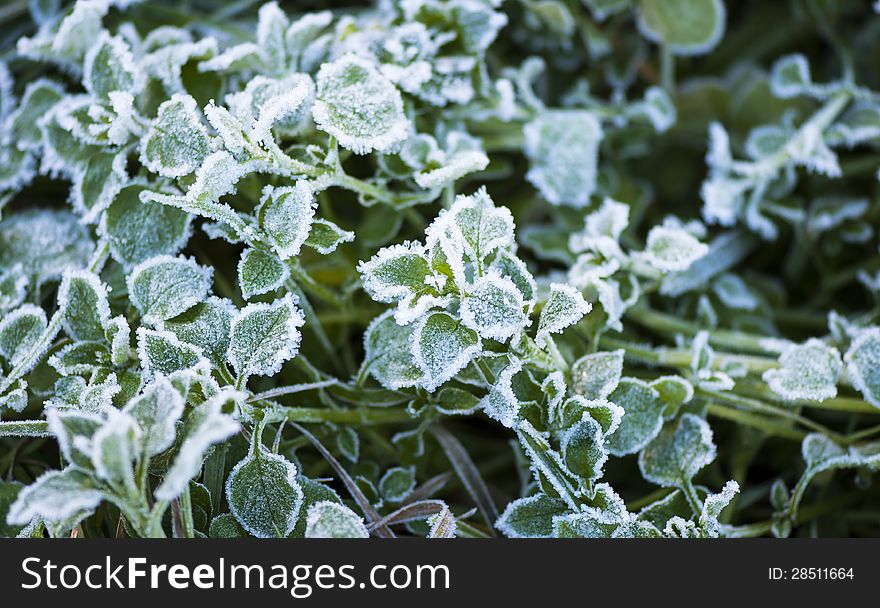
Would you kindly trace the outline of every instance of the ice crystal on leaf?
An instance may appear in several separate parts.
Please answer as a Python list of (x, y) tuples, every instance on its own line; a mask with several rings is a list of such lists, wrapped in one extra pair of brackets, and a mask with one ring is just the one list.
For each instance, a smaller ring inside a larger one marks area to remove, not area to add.
[(134, 267), (128, 279), (128, 288), (131, 300), (147, 322), (154, 323), (172, 318), (185, 311), (204, 299), (211, 286), (212, 269), (200, 266), (193, 260), (180, 257), (158, 256), (149, 259)]
[(297, 471), (296, 466), (279, 455), (263, 452), (258, 446), (248, 457), (238, 463), (231, 471), (226, 486), (226, 495), (232, 513), (241, 525), (250, 533), (260, 538), (285, 537), (293, 530), (302, 505), (303, 492), (297, 480)]
[(309, 506), (306, 518), (306, 525), (305, 538), (368, 538), (369, 534), (362, 518), (347, 507), (338, 503), (330, 501), (322, 501)]
[(234, 317), (231, 324), (229, 347), (226, 358), (239, 376), (245, 379), (253, 375), (271, 376), (279, 371), (283, 363), (295, 356), (299, 348), (301, 336), (299, 329), (303, 324), (303, 318), (294, 298), (289, 295), (270, 304), (249, 304)]

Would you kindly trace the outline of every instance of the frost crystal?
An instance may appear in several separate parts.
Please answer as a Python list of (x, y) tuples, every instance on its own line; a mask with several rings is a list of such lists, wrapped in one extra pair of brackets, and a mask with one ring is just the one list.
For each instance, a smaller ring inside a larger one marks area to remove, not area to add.
[(279, 371), (283, 363), (295, 356), (298, 351), (301, 337), (299, 329), (304, 323), (303, 317), (293, 297), (289, 295), (271, 304), (248, 304), (232, 321), (227, 359), (239, 376), (245, 379), (253, 375), (273, 375)]
[(584, 300), (583, 295), (577, 290), (568, 284), (553, 283), (550, 287), (550, 293), (540, 315), (537, 336), (539, 341), (547, 337), (552, 333), (558, 333), (567, 327), (576, 324), (585, 315), (591, 311), (592, 306)]
[(129, 276), (127, 283), (131, 300), (147, 322), (154, 323), (170, 319), (187, 310), (206, 297), (211, 285), (212, 269), (200, 266), (193, 260), (180, 257), (157, 256), (143, 262), (135, 267)]
[(306, 517), (306, 525), (305, 538), (368, 538), (369, 534), (362, 518), (346, 506), (330, 501), (320, 501), (309, 507)]

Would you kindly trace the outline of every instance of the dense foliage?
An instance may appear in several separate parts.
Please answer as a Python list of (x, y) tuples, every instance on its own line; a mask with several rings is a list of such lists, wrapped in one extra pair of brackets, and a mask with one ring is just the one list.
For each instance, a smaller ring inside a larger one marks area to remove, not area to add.
[(876, 228), (880, 219), (880, 16), (868, 0), (378, 0), (374, 6), (331, 2), (10, 0), (0, 12), (0, 536), (425, 537), (599, 537), (870, 536), (880, 534), (880, 492), (871, 482), (880, 460), (880, 255)]

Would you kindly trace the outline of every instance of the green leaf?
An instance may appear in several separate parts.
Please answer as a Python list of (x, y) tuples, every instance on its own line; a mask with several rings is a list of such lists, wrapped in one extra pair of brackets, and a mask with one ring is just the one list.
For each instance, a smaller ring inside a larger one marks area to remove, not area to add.
[(228, 513), (224, 513), (214, 518), (211, 522), (208, 535), (211, 538), (229, 539), (238, 538), (246, 538), (250, 536), (245, 529), (241, 526), (232, 514)]
[(191, 96), (183, 94), (176, 94), (159, 106), (156, 117), (140, 143), (140, 161), (151, 172), (168, 177), (180, 177), (193, 173), (203, 162), (211, 151), (211, 142), (206, 128), (201, 121), (201, 116), (195, 100)]
[(110, 36), (106, 31), (102, 31), (98, 38), (86, 54), (83, 69), (83, 84), (87, 91), (97, 98), (108, 98), (110, 93), (116, 91), (123, 91), (135, 93), (143, 86), (143, 74), (136, 65), (134, 58), (126, 41), (120, 36)]
[(184, 312), (205, 298), (210, 289), (213, 269), (200, 266), (193, 260), (180, 257), (158, 256), (136, 265), (127, 279), (130, 300), (148, 323), (156, 323), (170, 319)]
[(322, 501), (310, 506), (307, 512), (305, 538), (368, 538), (369, 534), (362, 518), (344, 505), (331, 501)]
[(542, 196), (551, 204), (585, 207), (596, 187), (599, 144), (603, 138), (602, 125), (591, 112), (580, 110), (553, 110), (542, 112), (524, 127), (525, 143), (524, 151), (530, 162), (530, 168), (525, 178), (539, 190)]
[(317, 74), (317, 92), (313, 112), (314, 119), (319, 128), (336, 138), (341, 146), (358, 154), (365, 154), (373, 150), (384, 152), (407, 137), (409, 122), (404, 113), (402, 99), (398, 90), (380, 72), (377, 65), (366, 59), (353, 54), (348, 54), (333, 62), (323, 64)]
[(537, 494), (530, 497), (517, 499), (509, 504), (499, 518), (495, 525), (505, 536), (516, 538), (550, 538), (553, 533), (553, 518), (568, 512), (568, 508), (563, 500), (550, 497), (545, 494)]
[(625, 350), (620, 349), (615, 351), (593, 353), (582, 357), (573, 363), (571, 368), (572, 388), (573, 392), (588, 399), (605, 399), (616, 389), (622, 375)]
[(703, 468), (715, 459), (716, 451), (711, 429), (706, 421), (693, 414), (684, 413), (676, 424), (669, 425), (639, 454), (639, 466), (643, 476), (646, 480), (664, 487), (682, 487), (691, 483), (692, 478)]
[(173, 334), (167, 331), (156, 331), (141, 327), (136, 331), (138, 352), (142, 367), (149, 373), (171, 374), (178, 371), (191, 368), (203, 360), (203, 354), (200, 348), (182, 341)]
[(848, 373), (853, 385), (863, 396), (867, 401), (876, 407), (880, 408), (880, 328), (872, 327), (861, 332), (852, 343), (844, 357)]
[(315, 219), (312, 223), (309, 235), (304, 244), (314, 249), (320, 253), (326, 255), (335, 251), (340, 244), (354, 241), (355, 237), (355, 232), (344, 230), (332, 222), (324, 219)]
[(140, 194), (149, 188), (143, 184), (133, 184), (123, 188), (116, 196), (103, 215), (98, 231), (108, 243), (114, 259), (129, 268), (156, 256), (177, 254), (186, 243), (190, 235), (191, 215), (180, 209), (151, 201), (141, 201)]
[(585, 315), (591, 311), (592, 307), (589, 303), (585, 301), (581, 292), (567, 284), (553, 282), (550, 286), (550, 292), (541, 312), (536, 338), (539, 342), (545, 339), (552, 333), (559, 333), (564, 329), (577, 323)]
[(294, 357), (298, 350), (301, 337), (299, 329), (303, 324), (303, 317), (292, 296), (288, 295), (270, 304), (250, 304), (239, 312), (232, 322), (227, 359), (240, 378), (246, 379), (253, 375), (271, 376), (277, 373), (284, 362)]
[(243, 528), (253, 535), (260, 538), (284, 538), (291, 532), (296, 524), (303, 500), (303, 492), (297, 480), (296, 466), (279, 455), (265, 452), (258, 446), (232, 469), (226, 484), (226, 495), (232, 513)]
[(138, 492), (133, 464), (138, 452), (140, 437), (140, 430), (136, 420), (128, 414), (112, 409), (107, 409), (105, 421), (92, 437), (92, 463), (97, 477), (121, 494), (130, 497), (136, 496)]
[(103, 499), (103, 495), (89, 475), (75, 468), (70, 467), (61, 471), (50, 471), (42, 475), (32, 484), (22, 490), (8, 511), (7, 522), (12, 525), (25, 525), (38, 516), (48, 522), (62, 522), (89, 513), (95, 509)]
[(250, 299), (254, 296), (269, 293), (281, 287), (290, 275), (287, 265), (275, 255), (264, 250), (253, 248), (246, 248), (243, 253), (238, 265), (238, 273), (239, 285), (244, 299)]
[(163, 325), (163, 329), (173, 334), (182, 341), (198, 347), (218, 368), (225, 360), (230, 338), (232, 320), (237, 311), (232, 303), (228, 300), (210, 297), (186, 311), (166, 321)]
[(492, 272), (481, 277), (474, 282), (467, 295), (461, 299), (460, 313), (463, 324), (474, 330), (483, 338), (505, 342), (527, 326), (529, 322), (525, 314), (523, 295), (512, 281)]
[(482, 343), (478, 334), (465, 326), (461, 321), (444, 312), (435, 312), (426, 316), (415, 325), (411, 346), (415, 365), (424, 372), (424, 378), (420, 383), (429, 391), (433, 391), (457, 374), (474, 357), (482, 351)]
[(787, 400), (808, 400), (823, 401), (837, 396), (837, 383), (842, 367), (840, 355), (836, 349), (826, 345), (820, 340), (813, 338), (800, 345), (793, 345), (783, 351), (779, 359), (780, 368), (770, 369), (764, 372), (763, 379), (774, 392)]
[(11, 538), (16, 536), (23, 526), (18, 525), (12, 525), (7, 522), (7, 516), (10, 508), (23, 488), (23, 484), (13, 481), (0, 481), (0, 538)]
[(364, 347), (365, 353), (364, 364), (373, 378), (387, 389), (394, 390), (418, 384), (424, 375), (421, 369), (415, 365), (410, 347), (413, 330), (412, 326), (403, 326), (396, 324), (391, 311), (386, 311), (371, 322), (364, 335)]
[(400, 503), (406, 500), (415, 488), (416, 483), (414, 467), (393, 467), (386, 472), (379, 481), (379, 491), (383, 499), (391, 503)]
[(58, 299), (59, 307), (64, 310), (64, 328), (68, 335), (75, 340), (102, 340), (105, 335), (105, 327), (110, 321), (110, 311), (106, 287), (95, 274), (85, 271), (74, 271), (66, 273), (59, 290)]
[(496, 206), (484, 186), (472, 195), (460, 195), (455, 198), (452, 206), (446, 214), (438, 218), (428, 229), (428, 246), (444, 235), (444, 228), (450, 224), (456, 229), (453, 233), (453, 238), (457, 237), (463, 240), (463, 248), (465, 252), (476, 265), (482, 265), (487, 257), (497, 250), (507, 250), (514, 246), (514, 221), (509, 208)]
[(85, 267), (94, 248), (92, 240), (86, 227), (80, 224), (77, 216), (68, 211), (31, 208), (4, 217), (0, 224), (0, 268), (8, 268), (20, 263), (28, 275), (36, 278), (38, 283), (59, 279), (65, 269)]
[(675, 53), (681, 55), (698, 55), (706, 53), (716, 46), (724, 34), (726, 17), (726, 10), (723, 0), (640, 0), (638, 15), (638, 25), (643, 34), (651, 41), (668, 46)]
[(682, 228), (662, 225), (653, 227), (648, 234), (644, 258), (649, 264), (662, 272), (678, 272), (686, 270), (696, 261), (708, 254), (710, 248)]
[(265, 233), (269, 243), (281, 259), (285, 260), (299, 254), (301, 248), (309, 236), (316, 206), (312, 186), (306, 180), (299, 180), (293, 187), (268, 187), (264, 188), (260, 204), (256, 212), (259, 223)]
[(591, 417), (586, 416), (565, 431), (560, 440), (560, 445), (565, 463), (571, 472), (589, 481), (597, 479), (602, 476), (602, 468), (608, 456), (604, 448), (605, 441), (603, 427)]
[(30, 304), (26, 304), (4, 316), (0, 322), (0, 355), (8, 361), (11, 366), (15, 366), (27, 356), (38, 342), (47, 326), (47, 320), (45, 312), (40, 308)]
[(61, 100), (64, 94), (62, 87), (57, 82), (46, 79), (39, 79), (28, 84), (23, 94), (17, 110), (11, 117), (11, 138), (19, 149), (34, 149), (40, 146), (43, 137), (38, 121), (48, 114), (51, 108)]
[(140, 429), (139, 446), (142, 453), (149, 457), (155, 456), (169, 449), (173, 444), (176, 437), (177, 425), (183, 414), (185, 404), (183, 398), (167, 379), (159, 378), (145, 389), (141, 395), (128, 402), (122, 410), (137, 420)]
[(624, 409), (624, 413), (620, 426), (608, 439), (608, 449), (611, 454), (619, 456), (638, 452), (657, 436), (663, 424), (663, 406), (660, 402), (658, 392), (643, 381), (625, 377), (607, 399)]

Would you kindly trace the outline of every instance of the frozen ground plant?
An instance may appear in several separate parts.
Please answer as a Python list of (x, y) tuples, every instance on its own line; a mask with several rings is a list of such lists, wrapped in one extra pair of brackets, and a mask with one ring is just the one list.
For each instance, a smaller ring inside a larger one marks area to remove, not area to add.
[(312, 3), (202, 0), (10, 0), (0, 16), (0, 535), (32, 537), (597, 537), (880, 536), (880, 487), (871, 480), (880, 465), (880, 17), (869, 0), (389, 0)]

